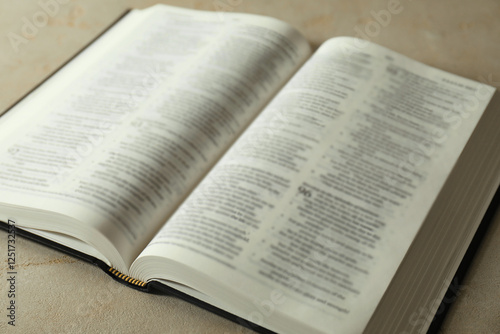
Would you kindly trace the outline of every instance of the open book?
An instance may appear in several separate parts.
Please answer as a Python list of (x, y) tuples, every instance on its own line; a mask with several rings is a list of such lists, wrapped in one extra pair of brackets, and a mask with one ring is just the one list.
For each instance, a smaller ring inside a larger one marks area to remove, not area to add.
[(238, 317), (240, 323), (256, 330), (286, 333), (415, 333), (425, 332), (471, 240), (500, 182), (500, 98), (492, 87), (426, 66), (382, 47), (355, 38), (339, 37), (327, 41), (312, 55), (307, 41), (294, 28), (278, 20), (254, 15), (202, 12), (158, 5), (144, 10), (133, 10), (64, 67), (0, 118), (0, 221), (13, 221), (19, 230), (92, 259), (119, 280), (143, 290), (174, 291)]

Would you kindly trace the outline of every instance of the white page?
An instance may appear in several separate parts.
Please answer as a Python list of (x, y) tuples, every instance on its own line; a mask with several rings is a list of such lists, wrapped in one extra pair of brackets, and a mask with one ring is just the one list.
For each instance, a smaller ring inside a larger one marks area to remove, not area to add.
[(98, 42), (31, 97), (9, 113), (9, 117), (2, 121), (2, 148), (0, 152), (0, 202), (10, 205), (1, 211), (15, 213), (14, 207), (27, 207), (59, 213), (80, 220), (84, 227), (56, 222), (40, 222), (17, 219), (19, 225), (68, 233), (92, 244), (94, 239), (91, 225), (110, 240), (124, 259), (125, 265), (115, 264), (121, 271), (127, 272), (128, 266), (180, 202), (308, 55), (309, 47), (305, 39), (289, 26), (277, 20), (242, 14), (226, 15), (223, 20), (215, 13), (179, 9), (163, 6), (156, 6), (143, 12), (133, 27), (121, 23), (119, 32)]
[[(358, 48), (360, 41), (349, 38), (337, 38), (325, 43), (278, 95), (184, 203), (141, 255), (133, 272), (143, 280), (154, 278), (178, 280), (220, 301), (222, 307), (239, 310), (238, 315), (278, 331), (297, 332), (314, 329), (323, 332), (358, 333), (363, 330), (489, 100), (494, 90), (478, 83), (430, 68), (371, 43)], [(270, 314), (259, 318), (253, 313), (276, 291), (287, 299)], [(161, 271), (162, 256), (169, 266)], [(169, 260), (180, 263), (179, 268)]]

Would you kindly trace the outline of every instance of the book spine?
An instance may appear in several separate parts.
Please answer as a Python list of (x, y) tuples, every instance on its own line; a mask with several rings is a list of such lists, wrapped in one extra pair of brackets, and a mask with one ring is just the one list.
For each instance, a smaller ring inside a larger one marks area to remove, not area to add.
[(128, 283), (142, 288), (146, 287), (147, 283), (126, 275), (115, 269), (109, 266), (108, 273), (112, 275), (116, 278), (120, 280), (122, 280)]

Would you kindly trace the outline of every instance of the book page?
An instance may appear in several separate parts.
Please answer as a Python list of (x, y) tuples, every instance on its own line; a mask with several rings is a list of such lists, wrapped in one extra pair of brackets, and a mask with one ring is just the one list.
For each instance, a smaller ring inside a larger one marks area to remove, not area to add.
[(206, 298), (250, 321), (279, 332), (361, 333), (366, 325), (424, 219), (493, 93), (493, 88), (431, 68), (373, 44), (352, 38), (335, 38), (325, 43), (298, 72), (183, 204), (133, 265), (132, 273), (143, 279), (177, 280), (208, 296)]
[(21, 216), (24, 208), (43, 210), (70, 217), (80, 223), (57, 222), (55, 218), (45, 222), (19, 217), (16, 225), (67, 233), (101, 249), (96, 243), (95, 228), (111, 242), (123, 259), (123, 263), (113, 264), (126, 273), (130, 264), (181, 201), (256, 115), (308, 56), (310, 46), (301, 35), (289, 26), (274, 19), (242, 14), (228, 14), (221, 17), (216, 13), (177, 9), (165, 6), (156, 6), (143, 11), (137, 11), (91, 47), (1, 120), (0, 181), (0, 199), (3, 215)]

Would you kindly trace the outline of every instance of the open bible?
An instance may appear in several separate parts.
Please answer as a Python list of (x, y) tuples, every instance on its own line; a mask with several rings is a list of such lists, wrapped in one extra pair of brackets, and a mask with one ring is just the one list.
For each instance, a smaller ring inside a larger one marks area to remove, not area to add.
[(298, 333), (426, 333), (438, 305), (433, 301), (442, 299), (477, 228), (500, 183), (500, 98), (495, 88), (424, 65), (373, 43), (350, 37), (338, 37), (327, 41), (313, 53), (306, 39), (290, 25), (271, 18), (245, 14), (202, 12), (159, 5), (142, 10), (133, 10), (36, 89), (12, 107), (0, 119), (0, 221), (13, 222), (20, 233), (94, 262), (121, 282), (142, 290), (171, 292), (187, 298), (261, 332)]

